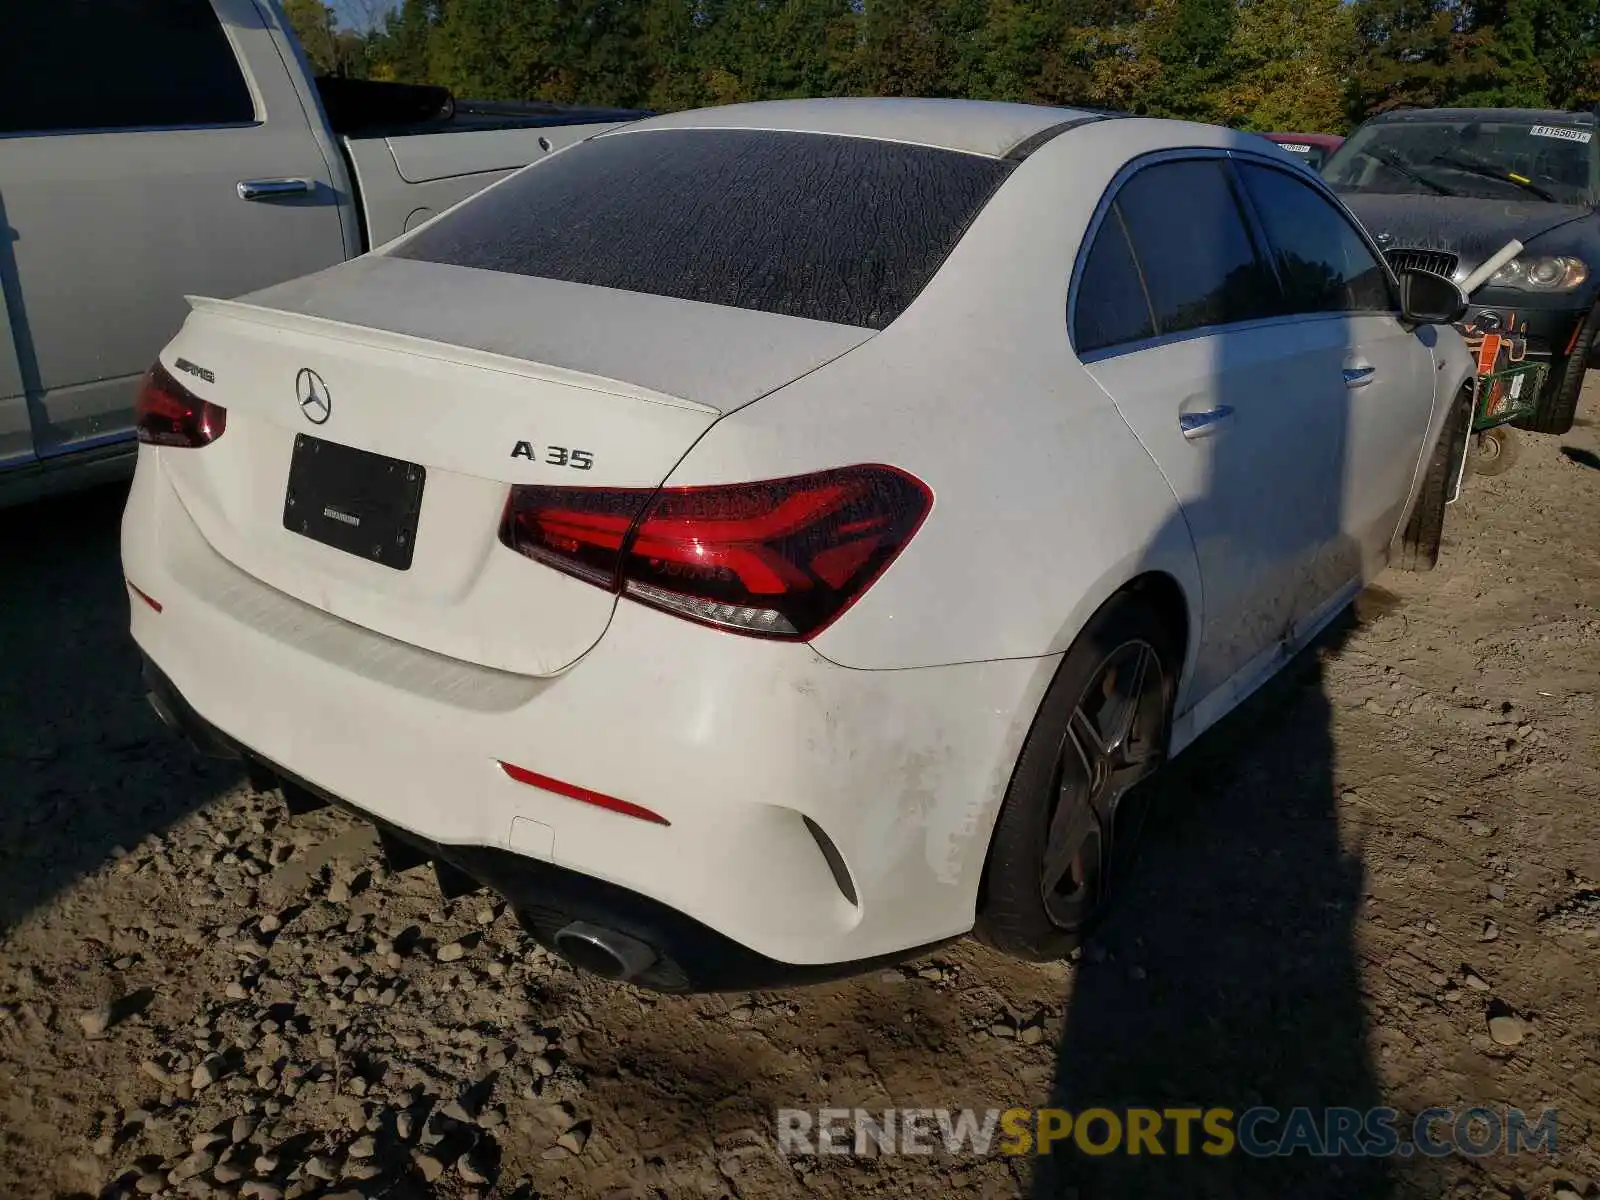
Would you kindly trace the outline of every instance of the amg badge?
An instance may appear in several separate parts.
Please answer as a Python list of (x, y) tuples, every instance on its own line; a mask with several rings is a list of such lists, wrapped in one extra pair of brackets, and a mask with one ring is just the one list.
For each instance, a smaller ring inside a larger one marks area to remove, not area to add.
[(199, 366), (184, 358), (180, 357), (174, 361), (175, 368), (199, 378), (209, 383), (215, 383), (215, 376), (213, 371)]

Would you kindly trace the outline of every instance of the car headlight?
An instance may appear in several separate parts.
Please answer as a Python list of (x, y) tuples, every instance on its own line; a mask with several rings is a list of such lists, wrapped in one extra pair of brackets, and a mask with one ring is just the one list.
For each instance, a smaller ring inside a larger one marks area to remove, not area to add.
[(1489, 280), (1489, 285), (1538, 292), (1561, 292), (1573, 290), (1585, 282), (1589, 275), (1588, 267), (1581, 259), (1567, 256), (1516, 257), (1499, 269)]

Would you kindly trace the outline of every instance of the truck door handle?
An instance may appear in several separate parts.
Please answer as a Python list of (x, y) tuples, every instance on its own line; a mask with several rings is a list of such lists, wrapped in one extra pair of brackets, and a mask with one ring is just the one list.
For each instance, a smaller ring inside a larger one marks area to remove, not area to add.
[(1354, 388), (1363, 387), (1370, 383), (1376, 368), (1370, 365), (1358, 365), (1344, 368), (1342, 372), (1343, 378), (1347, 387)]
[(1234, 412), (1231, 405), (1219, 405), (1211, 409), (1197, 412), (1179, 413), (1180, 430), (1185, 438), (1192, 439), (1207, 435), (1218, 423), (1228, 420)]
[(239, 181), (236, 185), (237, 195), (244, 200), (260, 200), (292, 195), (312, 193), (315, 186), (312, 180), (301, 178), (274, 178)]

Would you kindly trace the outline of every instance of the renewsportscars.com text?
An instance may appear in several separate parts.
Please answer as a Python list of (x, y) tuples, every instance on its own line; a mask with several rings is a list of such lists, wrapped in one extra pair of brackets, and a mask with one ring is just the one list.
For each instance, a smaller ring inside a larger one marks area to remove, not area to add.
[(1078, 1153), (1089, 1155), (1205, 1156), (1432, 1157), (1557, 1151), (1557, 1110), (1547, 1108), (1531, 1114), (1512, 1107), (1429, 1108), (1409, 1117), (1392, 1108), (1297, 1107), (1284, 1110), (1260, 1105), (1244, 1109), (1198, 1106), (1161, 1108), (1011, 1109), (856, 1108), (780, 1109), (777, 1114), (777, 1147), (783, 1156), (834, 1155), (946, 1154), (979, 1156)]

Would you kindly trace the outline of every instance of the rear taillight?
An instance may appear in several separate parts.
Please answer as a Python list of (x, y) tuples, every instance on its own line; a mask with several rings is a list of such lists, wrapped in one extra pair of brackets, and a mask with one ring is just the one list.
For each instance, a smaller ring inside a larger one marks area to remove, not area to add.
[(500, 540), (520, 552), (594, 584), (678, 615), (747, 634), (795, 640), (815, 636), (860, 596), (906, 545), (930, 510), (933, 495), (918, 479), (891, 466), (863, 465), (756, 483), (648, 490), (522, 486), (512, 488)]
[(139, 441), (161, 446), (195, 448), (207, 445), (223, 435), (226, 425), (226, 409), (197, 397), (180, 383), (158, 362), (146, 374), (136, 404), (136, 432)]

